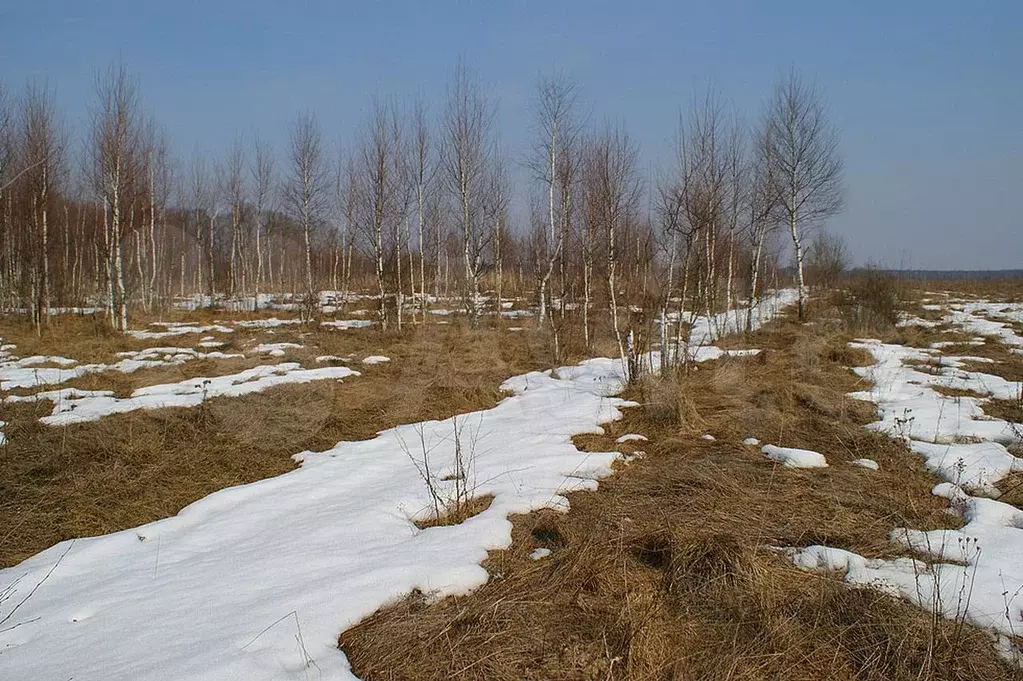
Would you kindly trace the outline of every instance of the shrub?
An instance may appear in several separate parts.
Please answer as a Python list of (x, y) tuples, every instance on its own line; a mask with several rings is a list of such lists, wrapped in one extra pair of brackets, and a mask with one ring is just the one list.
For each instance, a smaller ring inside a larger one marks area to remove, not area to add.
[(904, 284), (895, 274), (874, 268), (867, 268), (856, 275), (845, 290), (838, 292), (836, 302), (844, 324), (848, 328), (855, 331), (888, 329), (894, 327), (900, 320), (905, 300)]

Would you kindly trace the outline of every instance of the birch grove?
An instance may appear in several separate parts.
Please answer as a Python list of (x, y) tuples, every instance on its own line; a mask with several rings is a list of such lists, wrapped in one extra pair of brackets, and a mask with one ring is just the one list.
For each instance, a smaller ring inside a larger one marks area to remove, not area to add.
[(99, 73), (83, 144), (62, 122), (53, 92), (31, 85), (19, 96), (0, 86), (0, 306), (28, 317), (43, 334), (55, 311), (78, 310), (100, 315), (113, 329), (128, 329), (130, 315), (161, 315), (176, 306), (257, 310), (268, 304), (292, 306), (308, 320), (361, 299), (383, 329), (403, 333), (426, 326), (435, 314), (465, 313), (471, 327), (524, 315), (542, 332), (551, 363), (574, 353), (613, 353), (621, 358), (631, 378), (639, 375), (642, 349), (661, 349), (664, 371), (686, 370), (692, 315), (750, 311), (736, 322), (751, 329), (758, 300), (768, 288), (790, 282), (801, 289), (801, 315), (806, 317), (806, 275), (833, 284), (842, 266), (833, 240), (819, 236), (806, 273), (804, 238), (842, 208), (837, 132), (827, 121), (822, 94), (790, 73), (751, 126), (715, 93), (700, 96), (681, 116), (673, 155), (660, 169), (646, 165), (625, 121), (590, 125), (584, 89), (560, 73), (539, 76), (531, 111), (532, 128), (524, 150), (504, 149), (498, 124), (499, 103), (478, 73), (459, 62), (432, 115), (426, 97), (375, 99), (353, 136), (330, 143), (313, 113), (301, 113), (284, 132), (280, 152), (263, 137), (236, 137), (220, 152), (199, 146), (183, 161), (157, 119), (146, 111), (137, 80), (120, 64)]

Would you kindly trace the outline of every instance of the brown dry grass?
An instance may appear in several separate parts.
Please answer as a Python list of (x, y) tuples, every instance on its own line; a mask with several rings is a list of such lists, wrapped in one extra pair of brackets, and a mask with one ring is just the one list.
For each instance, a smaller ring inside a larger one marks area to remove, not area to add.
[(435, 517), (424, 520), (413, 520), (414, 524), (421, 530), (433, 527), (456, 525), (487, 510), (493, 501), (493, 495), (485, 495), (470, 498), (457, 504), (451, 504), (449, 508), (444, 509)]
[(321, 332), (315, 340), (327, 354), (386, 354), (392, 362), (368, 367), (355, 364), (362, 377), (282, 387), (245, 397), (212, 399), (205, 407), (132, 412), (63, 428), (48, 427), (37, 420), (52, 409), (50, 402), (11, 404), (4, 407), (8, 445), (0, 449), (0, 566), (9, 566), (63, 539), (100, 534), (127, 528), (177, 513), (184, 506), (219, 489), (287, 472), (295, 466), (290, 456), (301, 451), (326, 449), (339, 441), (372, 437), (379, 430), (403, 423), (438, 418), (494, 405), (503, 395), (499, 387), (504, 378), (540, 367), (524, 335), (484, 331), (471, 332), (457, 325), (432, 327), (419, 334)]
[[(471, 596), (432, 603), (420, 593), (384, 610), (341, 635), (339, 642), (361, 679), (759, 679), (978, 679), (1021, 678), (997, 659), (987, 635), (967, 627), (960, 636), (953, 624), (871, 591), (847, 588), (837, 578), (798, 571), (767, 546), (825, 543), (880, 557), (898, 553), (885, 537), (893, 527), (934, 528), (950, 523), (943, 502), (930, 495), (934, 480), (901, 444), (860, 427), (872, 417), (872, 406), (847, 399), (844, 393), (862, 386), (837, 362), (864, 358), (845, 347), (846, 338), (821, 326), (801, 329), (787, 324), (759, 335), (750, 344), (768, 349), (758, 358), (709, 364), (671, 384), (651, 380), (631, 395), (644, 404), (603, 435), (577, 438), (579, 447), (608, 450), (620, 432), (641, 432), (651, 438), (641, 446), (648, 454), (590, 493), (573, 494), (570, 514), (543, 512), (514, 518), (513, 548), (493, 554), (485, 565), (495, 578)], [(738, 444), (749, 435), (771, 443), (815, 449), (827, 455), (831, 468), (799, 471), (776, 467), (755, 448)], [(850, 466), (846, 462), (865, 456), (880, 462), (879, 473)], [(537, 545), (553, 550), (542, 563), (527, 557)], [(718, 438), (713, 443), (697, 438), (706, 431)]]

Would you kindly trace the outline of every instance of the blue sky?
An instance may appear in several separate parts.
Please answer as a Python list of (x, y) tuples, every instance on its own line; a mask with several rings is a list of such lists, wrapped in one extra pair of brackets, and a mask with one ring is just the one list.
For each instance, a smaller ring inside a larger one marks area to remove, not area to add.
[[(856, 260), (926, 268), (1023, 268), (1023, 211), (1016, 202), (1023, 188), (1023, 1), (854, 2), (725, 0), (717, 2), (449, 1), (419, 2), (195, 2), (0, 1), (0, 79), (11, 88), (36, 78), (52, 87), (71, 127), (78, 132), (86, 124), (96, 72), (119, 58), (139, 77), (144, 104), (166, 129), (179, 156), (188, 157), (197, 146), (217, 156), (238, 136), (261, 134), (283, 148), (289, 122), (303, 109), (314, 112), (330, 140), (349, 139), (375, 96), (423, 95), (437, 112), (448, 79), (459, 56), (479, 71), (498, 100), (501, 140), (516, 159), (528, 141), (529, 103), (537, 72), (558, 68), (577, 80), (592, 121), (622, 120), (641, 147), (644, 173), (666, 163), (679, 111), (710, 86), (747, 117), (754, 118), (778, 76), (793, 66), (826, 90), (846, 161), (847, 209), (829, 225), (848, 240)], [(518, 191), (523, 193), (524, 173), (518, 172)]]

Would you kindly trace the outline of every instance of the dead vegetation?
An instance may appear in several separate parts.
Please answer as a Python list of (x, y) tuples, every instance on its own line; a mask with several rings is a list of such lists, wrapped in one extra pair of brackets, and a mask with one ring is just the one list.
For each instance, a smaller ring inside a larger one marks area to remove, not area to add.
[[(650, 381), (637, 386), (631, 396), (642, 404), (603, 436), (577, 437), (580, 448), (608, 450), (620, 432), (639, 432), (651, 441), (629, 444), (629, 452), (641, 445), (646, 454), (593, 492), (572, 494), (572, 510), (566, 515), (544, 512), (514, 518), (513, 547), (491, 555), (486, 564), (493, 579), (471, 596), (433, 602), (421, 593), (382, 611), (342, 634), (338, 643), (363, 679), (787, 679), (983, 679), (1022, 678), (998, 659), (985, 632), (957, 625), (872, 591), (848, 588), (835, 577), (798, 571), (769, 547), (824, 543), (881, 558), (899, 552), (886, 538), (893, 527), (937, 528), (953, 523), (942, 501), (930, 495), (934, 480), (900, 443), (861, 427), (873, 418), (873, 406), (847, 399), (846, 392), (864, 387), (839, 363), (863, 361), (827, 323), (802, 329), (787, 322), (750, 340), (750, 346), (767, 348), (758, 358), (723, 360), (670, 382)], [(787, 470), (774, 465), (755, 447), (739, 444), (750, 435), (770, 443), (814, 449), (828, 456), (829, 469)], [(848, 465), (856, 458), (872, 458), (881, 465), (877, 472)], [(528, 556), (536, 547), (551, 549), (551, 556), (538, 563)]]
[(540, 367), (524, 336), (489, 330), (469, 331), (458, 325), (432, 327), (415, 335), (324, 331), (302, 341), (319, 344), (325, 354), (360, 357), (377, 352), (391, 357), (392, 362), (366, 367), (353, 362), (363, 376), (279, 388), (238, 398), (213, 398), (198, 408), (137, 411), (65, 427), (50, 427), (37, 420), (53, 408), (49, 401), (3, 405), (8, 444), (0, 450), (0, 566), (11, 565), (63, 539), (100, 534), (128, 528), (177, 513), (184, 506), (214, 491), (287, 472), (296, 466), (291, 456), (305, 450), (324, 450), (340, 441), (372, 438), (379, 430), (400, 424), (439, 418), (491, 406), (504, 396), (499, 387), (504, 378)]

